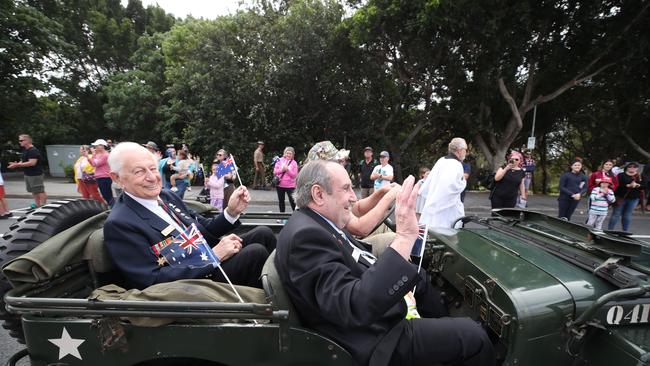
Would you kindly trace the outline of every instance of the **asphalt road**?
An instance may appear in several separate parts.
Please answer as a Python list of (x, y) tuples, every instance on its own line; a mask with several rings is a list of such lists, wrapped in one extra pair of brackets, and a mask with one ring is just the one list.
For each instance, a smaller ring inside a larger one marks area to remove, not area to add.
[[(4, 365), (11, 356), (20, 350), (26, 347), (18, 343), (15, 339), (11, 338), (4, 329), (0, 329), (0, 365)], [(644, 215), (636, 215), (632, 222), (631, 231), (637, 234), (650, 236), (650, 214)], [(30, 199), (17, 199), (7, 199), (9, 206), (14, 212), (15, 216), (23, 216), (23, 208), (26, 208), (33, 201)], [(586, 213), (584, 207), (580, 206), (574, 215), (573, 221), (578, 222), (584, 222), (586, 219)], [(16, 222), (15, 218), (7, 220), (0, 220), (0, 234), (7, 232), (12, 224)], [(276, 206), (263, 205), (265, 206), (250, 206), (248, 211), (255, 212), (259, 212), (273, 210), (277, 210)], [(474, 210), (468, 206), (466, 214), (471, 214), (486, 215), (485, 209), (480, 209)], [(28, 359), (23, 359), (18, 365), (22, 366), (29, 365)], [(644, 240), (650, 242), (649, 238)]]

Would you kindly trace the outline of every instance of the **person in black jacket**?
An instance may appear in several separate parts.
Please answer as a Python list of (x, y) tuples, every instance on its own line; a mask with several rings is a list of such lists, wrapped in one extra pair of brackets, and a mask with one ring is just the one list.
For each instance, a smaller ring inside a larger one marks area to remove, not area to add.
[[(645, 205), (645, 211), (650, 211), (650, 163), (646, 163), (643, 170), (642, 175), (642, 180), (645, 184), (645, 188), (644, 192), (646, 200)], [(642, 206), (645, 203), (641, 202)]]
[(517, 204), (517, 200), (520, 195), (523, 200), (527, 200), (527, 194), (524, 183), (525, 172), (522, 168), (523, 164), (523, 157), (521, 153), (513, 150), (508, 157), (508, 162), (497, 170), (494, 177), (495, 185), (491, 192), (490, 197), (491, 205), (492, 209), (499, 208), (513, 208)]
[(624, 171), (618, 174), (618, 186), (615, 191), (615, 195), (617, 203), (614, 207), (612, 215), (608, 223), (608, 230), (613, 230), (620, 219), (623, 231), (628, 231), (633, 212), (642, 196), (644, 188), (643, 181), (638, 173), (638, 163), (634, 162), (625, 164)]
[(227, 234), (239, 225), (239, 216), (247, 208), (250, 197), (246, 188), (242, 186), (234, 192), (226, 209), (216, 217), (206, 218), (189, 209), (177, 195), (167, 190), (162, 190), (162, 181), (155, 156), (138, 144), (125, 141), (114, 148), (109, 158), (111, 176), (124, 190), (112, 209), (103, 228), (106, 248), (116, 266), (124, 276), (127, 286), (142, 289), (154, 284), (192, 278), (210, 278), (219, 282), (226, 282), (226, 278), (216, 265), (177, 265), (166, 260), (159, 249), (171, 240), (175, 242), (181, 237), (185, 238), (184, 247), (190, 248), (192, 242), (188, 238), (199, 233), (186, 234), (195, 226), (207, 243), (226, 274), (234, 284), (261, 287), (261, 269), (269, 255), (275, 248), (276, 239), (269, 227), (260, 226), (243, 235)]
[(577, 160), (572, 163), (569, 171), (564, 173), (560, 178), (559, 186), (560, 194), (558, 198), (559, 212), (558, 217), (570, 221), (573, 213), (578, 205), (583, 194), (586, 193), (587, 187), (587, 178), (582, 171), (582, 163)]
[(334, 162), (316, 160), (304, 166), (297, 178), (296, 203), (298, 208), (279, 235), (275, 263), (281, 280), (303, 324), (332, 338), (349, 351), (359, 364), (372, 366), (436, 364), (495, 365), (495, 358), (492, 345), (486, 333), (479, 324), (468, 318), (450, 318), (438, 292), (426, 281), (426, 275), (418, 273), (417, 267), (409, 261), (412, 248), (418, 234), (415, 204), (418, 188), (412, 176), (408, 177), (397, 196), (395, 213), (397, 229), (395, 239), (378, 259), (344, 229), (351, 216), (350, 206), (357, 200), (345, 168)]

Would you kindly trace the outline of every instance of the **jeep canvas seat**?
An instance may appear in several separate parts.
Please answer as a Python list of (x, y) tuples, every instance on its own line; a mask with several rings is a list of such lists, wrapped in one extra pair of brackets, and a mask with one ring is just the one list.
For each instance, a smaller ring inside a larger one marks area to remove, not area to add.
[(295, 309), (284, 288), (281, 281), (274, 262), (276, 251), (274, 250), (267, 259), (262, 270), (262, 282), (266, 295), (270, 300), (274, 310), (289, 310), (289, 324), (293, 326), (301, 326)]
[(105, 246), (103, 229), (98, 229), (89, 236), (83, 251), (82, 258), (88, 261), (89, 270), (94, 282), (95, 286), (98, 287), (108, 284), (115, 284), (119, 285), (123, 283), (123, 277), (115, 265), (112, 259), (108, 253)]

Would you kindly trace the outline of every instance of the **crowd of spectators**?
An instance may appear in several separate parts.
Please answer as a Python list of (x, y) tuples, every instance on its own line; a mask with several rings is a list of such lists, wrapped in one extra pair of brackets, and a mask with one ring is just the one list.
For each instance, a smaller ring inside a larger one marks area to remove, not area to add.
[[(559, 178), (558, 217), (569, 221), (582, 200), (586, 198), (589, 217), (587, 224), (600, 229), (607, 215), (612, 213), (606, 227), (610, 230), (615, 229), (620, 221), (622, 230), (628, 231), (634, 209), (650, 210), (650, 203), (647, 193), (650, 177), (650, 169), (642, 169), (637, 162), (622, 163), (614, 159), (606, 160), (590, 174), (586, 174), (582, 158), (576, 158)], [(223, 148), (217, 151), (205, 172), (199, 158), (193, 157), (185, 143), (178, 151), (175, 145), (167, 145), (161, 150), (153, 140), (142, 145), (159, 158), (159, 168), (164, 188), (169, 189), (182, 199), (193, 183), (204, 185), (203, 193), (209, 198), (209, 203), (218, 210), (224, 209), (233, 190), (238, 173), (235, 169), (226, 169), (230, 156)], [(505, 161), (488, 180), (490, 208), (528, 208), (528, 198), (533, 186), (536, 163), (531, 150), (511, 150), (506, 157)], [(79, 157), (74, 164), (74, 180), (82, 197), (92, 199), (112, 205), (114, 198), (120, 194), (120, 188), (111, 179), (107, 161), (113, 144), (112, 140), (99, 138), (91, 144), (79, 146)], [(267, 182), (264, 152), (265, 143), (260, 140), (253, 154), (253, 178), (251, 185), (253, 189), (276, 189), (279, 212), (285, 212), (287, 199), (292, 211), (297, 208), (293, 198), (298, 172), (303, 163), (296, 160), (296, 152), (293, 147), (286, 146), (281, 157), (274, 158), (271, 166), (272, 178)], [(351, 161), (350, 150), (336, 149), (338, 162), (346, 169), (352, 181), (360, 190), (360, 198), (367, 198), (375, 191), (395, 181), (399, 182), (389, 151), (381, 151), (376, 159), (373, 147), (367, 146), (362, 150), (363, 158), (353, 165)], [(29, 135), (19, 135), (19, 141), (23, 150), (22, 161), (9, 163), (9, 169), (23, 168), (27, 190), (34, 195), (35, 206), (42, 206), (47, 198), (42, 177), (43, 171), (40, 152), (34, 146)], [(327, 154), (330, 147), (321, 142), (314, 145), (307, 157)], [(472, 174), (472, 167), (468, 160), (462, 161), (463, 179), (467, 182)], [(0, 218), (10, 217), (11, 213), (2, 199), (0, 203)], [(422, 209), (426, 198), (421, 193), (418, 197), (418, 213)], [(460, 197), (462, 203), (469, 185), (466, 183)], [(420, 179), (425, 182), (425, 170), (421, 170)], [(219, 175), (220, 166), (224, 173)]]

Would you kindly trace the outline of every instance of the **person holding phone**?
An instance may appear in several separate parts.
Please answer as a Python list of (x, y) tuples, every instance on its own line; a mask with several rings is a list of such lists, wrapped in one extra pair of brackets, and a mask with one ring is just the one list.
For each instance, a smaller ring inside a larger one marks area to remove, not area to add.
[(623, 172), (619, 173), (617, 177), (619, 184), (614, 193), (617, 201), (610, 219), (608, 223), (608, 230), (614, 230), (618, 222), (621, 221), (623, 231), (628, 231), (631, 221), (633, 212), (639, 201), (642, 196), (644, 188), (642, 179), (638, 172), (639, 164), (635, 162), (630, 162), (625, 165)]
[(507, 158), (507, 162), (501, 167), (497, 171), (494, 178), (495, 182), (495, 186), (490, 195), (491, 209), (500, 208), (514, 208), (517, 203), (517, 200), (520, 194), (523, 200), (527, 200), (527, 194), (524, 183), (525, 172), (522, 168), (523, 164), (523, 156), (520, 152), (513, 150)]
[(285, 212), (285, 193), (288, 198), (292, 211), (295, 211), (296, 206), (294, 201), (293, 194), (296, 184), (296, 178), (298, 174), (298, 165), (294, 158), (295, 152), (293, 147), (288, 146), (284, 150), (283, 157), (276, 162), (274, 168), (274, 175), (278, 177), (278, 183), (276, 187), (280, 213), (281, 212)]

